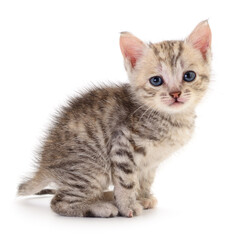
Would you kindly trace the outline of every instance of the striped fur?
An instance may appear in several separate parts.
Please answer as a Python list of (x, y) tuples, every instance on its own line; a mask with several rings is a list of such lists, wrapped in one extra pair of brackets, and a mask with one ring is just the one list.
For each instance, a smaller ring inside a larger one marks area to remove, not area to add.
[[(131, 83), (112, 87), (96, 88), (71, 100), (56, 118), (44, 141), (40, 154), (37, 170), (33, 177), (19, 186), (19, 195), (42, 194), (54, 194), (50, 207), (58, 214), (68, 216), (101, 217), (111, 217), (119, 214), (129, 217), (140, 214), (143, 208), (153, 208), (157, 201), (151, 194), (150, 190), (159, 163), (185, 144), (190, 138), (194, 129), (195, 107), (206, 91), (210, 76), (210, 49), (206, 58), (201, 55), (199, 50), (194, 48), (188, 41), (167, 41), (153, 44), (144, 44), (145, 49), (138, 59), (133, 59), (133, 65), (125, 58), (125, 64)], [(171, 101), (169, 92), (179, 88), (186, 103), (182, 106), (174, 108), (167, 103)], [(193, 69), (197, 74), (197, 79), (191, 83), (182, 82), (182, 72)], [(164, 84), (156, 88), (149, 83), (148, 79), (155, 75), (163, 75)], [(58, 186), (56, 190), (42, 189), (52, 182)], [(106, 192), (110, 185), (114, 185), (114, 192)], [(140, 41), (139, 46), (143, 46)]]

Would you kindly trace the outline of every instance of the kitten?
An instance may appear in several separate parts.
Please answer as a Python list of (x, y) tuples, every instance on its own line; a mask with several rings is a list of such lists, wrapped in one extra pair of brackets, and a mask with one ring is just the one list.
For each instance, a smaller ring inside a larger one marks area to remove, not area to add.
[[(130, 83), (113, 87), (96, 88), (83, 95), (71, 100), (68, 106), (63, 108), (44, 141), (38, 162), (39, 166), (33, 177), (19, 186), (18, 194), (22, 195), (54, 193), (51, 203), (52, 210), (60, 215), (73, 216), (113, 217), (119, 214), (128, 217), (141, 214), (143, 209), (153, 208), (156, 204), (156, 199), (150, 193), (156, 170), (161, 161), (165, 159), (182, 146), (190, 139), (193, 132), (195, 115), (194, 109), (205, 93), (209, 83), (211, 52), (211, 31), (207, 21), (202, 21), (194, 30), (185, 41), (165, 41), (153, 44), (146, 44), (131, 34), (126, 32), (121, 33), (120, 45)], [(57, 190), (42, 189), (52, 182), (57, 185)], [(106, 191), (110, 185), (114, 185), (114, 191), (110, 192)]]

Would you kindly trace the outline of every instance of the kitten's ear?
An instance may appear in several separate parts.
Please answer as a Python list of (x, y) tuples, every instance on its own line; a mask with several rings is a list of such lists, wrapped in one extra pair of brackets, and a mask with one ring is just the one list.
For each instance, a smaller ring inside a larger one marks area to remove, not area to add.
[(123, 55), (124, 59), (129, 61), (132, 67), (133, 68), (134, 68), (137, 62), (142, 55), (143, 55), (144, 51), (147, 47), (141, 40), (134, 36), (130, 33), (126, 32), (122, 32), (120, 38), (120, 45), (121, 51)]
[(211, 45), (211, 40), (212, 36), (211, 34), (211, 30), (209, 26), (208, 21), (207, 20), (199, 23), (193, 31), (186, 40), (186, 42), (190, 43), (194, 47), (199, 50), (200, 50), (204, 58), (206, 58), (207, 51), (210, 49)]

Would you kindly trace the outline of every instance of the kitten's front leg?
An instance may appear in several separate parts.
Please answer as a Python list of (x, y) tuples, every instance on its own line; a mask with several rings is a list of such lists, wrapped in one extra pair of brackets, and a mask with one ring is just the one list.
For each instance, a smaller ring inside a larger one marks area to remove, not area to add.
[(154, 208), (157, 204), (157, 200), (151, 193), (150, 195), (145, 197), (141, 197), (138, 199), (141, 204), (142, 205), (144, 209), (150, 209)]
[(114, 195), (117, 206), (120, 214), (124, 216), (130, 217), (141, 214), (143, 208), (137, 200), (137, 190), (139, 185), (138, 180), (138, 176), (136, 162), (135, 164), (133, 154), (132, 147), (128, 139), (125, 135), (123, 131), (119, 131), (115, 133), (115, 137), (112, 142), (111, 154), (112, 168), (112, 175), (114, 187)]
[(139, 182), (140, 187), (139, 190), (138, 199), (141, 204), (144, 208), (145, 209), (149, 209), (154, 208), (157, 204), (157, 200), (151, 193), (151, 187), (154, 180), (156, 168), (146, 171), (146, 173), (142, 172), (140, 173)]

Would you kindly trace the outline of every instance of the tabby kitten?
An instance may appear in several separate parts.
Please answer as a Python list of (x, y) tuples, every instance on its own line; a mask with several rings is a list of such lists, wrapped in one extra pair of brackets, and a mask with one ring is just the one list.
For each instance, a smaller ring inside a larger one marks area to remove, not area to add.
[[(70, 101), (69, 105), (63, 108), (49, 132), (42, 147), (38, 163), (39, 167), (32, 178), (19, 185), (18, 194), (22, 196), (33, 194), (54, 194), (51, 204), (52, 210), (60, 215), (73, 216), (113, 217), (119, 214), (128, 217), (141, 214), (143, 209), (153, 208), (156, 204), (156, 199), (150, 193), (156, 170), (161, 161), (165, 159), (190, 140), (194, 127), (195, 116), (194, 109), (205, 93), (209, 83), (211, 52), (211, 31), (207, 21), (202, 21), (184, 41), (166, 41), (146, 44), (128, 32), (121, 33), (120, 45), (130, 83), (112, 87), (97, 88)], [(57, 190), (43, 189), (50, 183), (57, 184)], [(110, 185), (114, 185), (114, 191), (106, 191)]]

